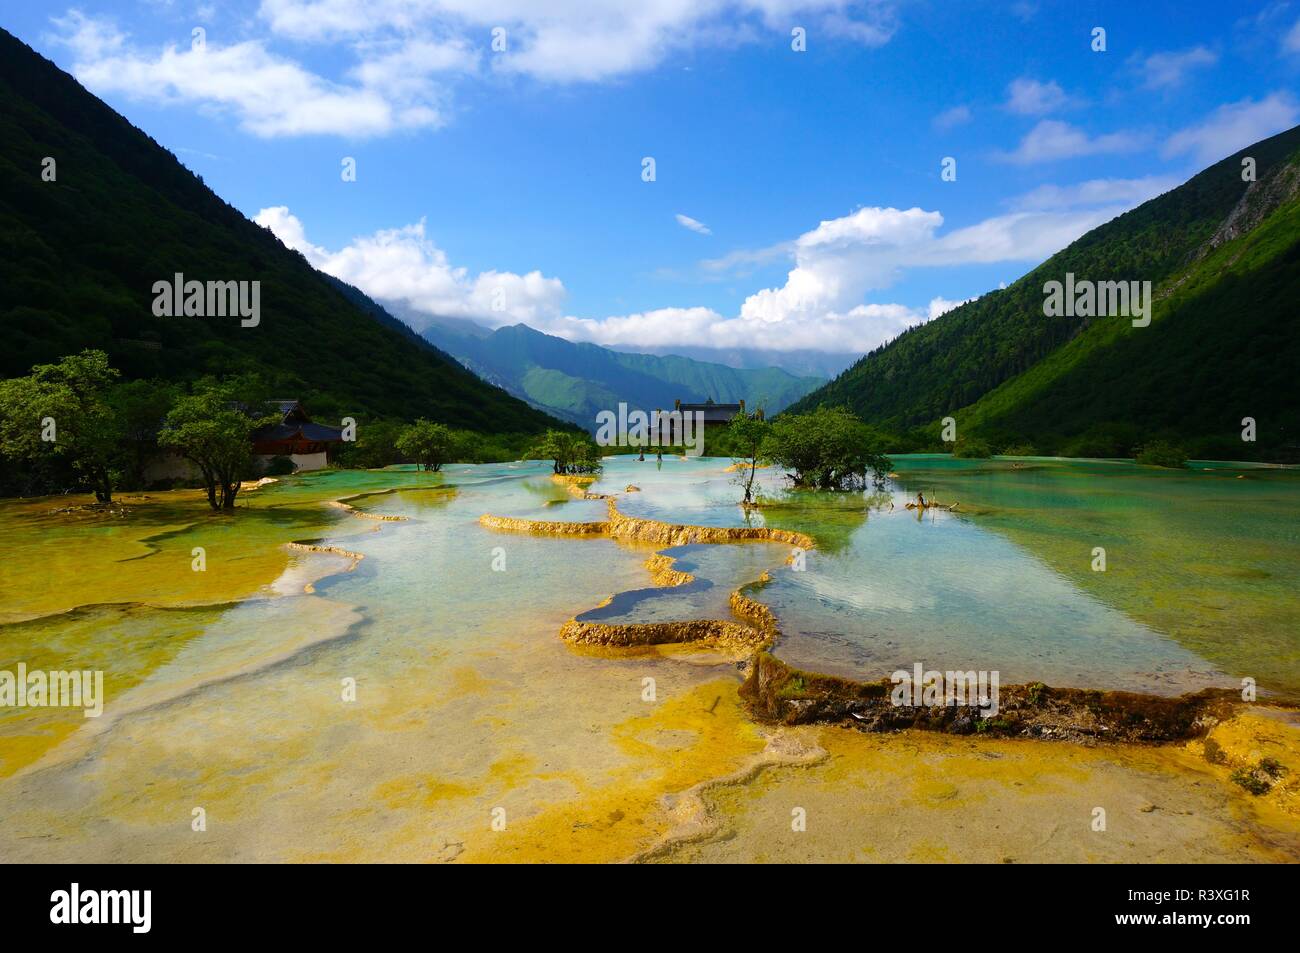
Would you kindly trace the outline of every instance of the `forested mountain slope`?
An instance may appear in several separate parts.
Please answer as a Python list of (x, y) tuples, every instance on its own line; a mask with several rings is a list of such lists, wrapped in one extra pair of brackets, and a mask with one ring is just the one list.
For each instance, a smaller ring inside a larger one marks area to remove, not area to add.
[[(824, 403), (847, 405), (869, 422), (896, 431), (927, 426), (950, 414), (965, 422), (965, 431), (1005, 444), (1033, 440), (1042, 450), (1059, 451), (1089, 434), (1113, 450), (1155, 435), (1246, 456), (1296, 442), (1297, 386), (1293, 383), (1299, 337), (1291, 314), (1300, 295), (1296, 259), (1300, 230), (1294, 200), (1298, 177), (1293, 159), (1300, 147), (1300, 127), (1258, 143), (1206, 169), (1181, 186), (1089, 232), (1006, 289), (994, 291), (901, 335), (792, 407), (797, 411)], [(1044, 283), (1064, 280), (1066, 273), (1093, 281), (1153, 281), (1156, 300), (1152, 325), (1135, 329), (1127, 317), (1049, 317), (1044, 314)], [(1242, 448), (1239, 435), (1243, 416), (1256, 417), (1260, 430), (1258, 444)], [(1255, 159), (1256, 182), (1243, 181), (1243, 157)]]
[[(258, 372), (281, 395), (302, 398), (316, 416), (377, 415), (406, 419), (423, 416), (486, 432), (533, 433), (555, 422), (511, 395), (486, 384), (423, 341), (359, 292), (316, 271), (300, 256), (218, 197), (169, 152), (8, 32), (0, 31), (0, 272), (0, 322), (6, 345), (0, 355), (0, 376), (12, 376), (86, 348), (103, 349), (126, 378), (191, 379), (209, 373)], [(161, 317), (153, 315), (153, 284), (177, 274), (199, 281), (260, 281), (260, 322), (244, 328), (237, 317)], [(55, 160), (55, 181), (41, 178), (46, 156)]]

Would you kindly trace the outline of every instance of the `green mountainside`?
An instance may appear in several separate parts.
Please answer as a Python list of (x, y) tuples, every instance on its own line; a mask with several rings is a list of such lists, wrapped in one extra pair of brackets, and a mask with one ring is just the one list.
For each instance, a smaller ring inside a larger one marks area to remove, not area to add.
[(542, 333), (522, 324), (499, 328), (485, 335), (466, 334), (453, 324), (436, 324), (423, 331), (425, 337), (485, 378), (555, 415), (590, 428), (599, 410), (615, 409), (621, 400), (634, 409), (672, 409), (675, 399), (697, 403), (711, 398), (720, 404), (745, 400), (748, 407), (761, 407), (773, 414), (824, 382), (820, 377), (798, 377), (778, 368), (742, 369), (682, 357), (620, 352), (591, 343), (576, 343)]
[[(217, 196), (169, 152), (11, 34), (0, 30), (0, 269), (0, 324), (7, 344), (0, 356), (0, 376), (18, 376), (34, 366), (89, 347), (104, 350), (126, 379), (149, 378), (183, 381), (204, 375), (256, 370), (281, 396), (301, 398), (317, 417), (359, 416), (423, 417), (491, 433), (534, 433), (557, 423), (518, 399), (479, 380), (357, 290), (317, 272), (299, 255)], [(261, 318), (257, 327), (241, 327), (238, 317), (158, 317), (153, 314), (153, 284), (177, 274), (202, 281), (261, 281)], [(56, 181), (41, 179), (45, 156), (56, 160)]]
[[(1300, 215), (1297, 207), (1299, 127), (1256, 144), (1206, 169), (1181, 186), (1089, 232), (1006, 289), (992, 292), (901, 335), (790, 408), (799, 412), (821, 404), (846, 405), (872, 424), (898, 432), (920, 429), (937, 435), (937, 420), (954, 415), (961, 433), (1004, 446), (1028, 443), (1040, 451), (1084, 455), (1127, 455), (1132, 447), (1152, 438), (1175, 440), (1197, 455), (1243, 458), (1288, 456), (1300, 432), (1300, 391), (1294, 376), (1300, 361), (1300, 334), (1292, 311), (1300, 295)], [(1133, 327), (1129, 317), (1045, 317), (1043, 284), (1064, 279), (1067, 272), (1082, 281), (1153, 281), (1154, 309), (1150, 327)], [(1257, 420), (1258, 442), (1244, 445), (1240, 436), (1245, 416)], [(1256, 182), (1243, 181), (1243, 157), (1256, 160)]]

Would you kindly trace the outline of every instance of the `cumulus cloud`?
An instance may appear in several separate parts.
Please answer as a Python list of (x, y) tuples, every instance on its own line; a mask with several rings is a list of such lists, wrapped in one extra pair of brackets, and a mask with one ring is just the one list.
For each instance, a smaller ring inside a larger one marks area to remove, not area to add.
[(1057, 110), (1068, 104), (1068, 97), (1058, 83), (1051, 81), (1045, 83), (1029, 78), (1020, 78), (1013, 81), (1008, 87), (1005, 108), (1012, 112), (1023, 115), (1040, 116)]
[(522, 275), (490, 269), (473, 276), (466, 268), (452, 265), (446, 254), (427, 237), (424, 221), (355, 238), (350, 244), (334, 252), (309, 242), (301, 221), (284, 206), (261, 209), (253, 221), (270, 229), (285, 245), (302, 253), (314, 267), (356, 286), (373, 297), (405, 303), (417, 311), (434, 316), (472, 318), (493, 326), (522, 322), (541, 327), (560, 315), (566, 292), (562, 282), (535, 271)]
[(1094, 137), (1067, 122), (1056, 120), (1043, 120), (1024, 136), (1017, 148), (1013, 152), (999, 154), (997, 158), (1016, 164), (1031, 164), (1093, 155), (1129, 152), (1139, 149), (1146, 143), (1146, 137), (1136, 133), (1123, 131)]
[(781, 286), (761, 289), (743, 300), (738, 319), (752, 339), (820, 339), (822, 344), (798, 344), (828, 350), (870, 350), (907, 327), (928, 320), (963, 302), (934, 297), (926, 310), (895, 304), (863, 303), (865, 297), (890, 287), (909, 269), (1042, 260), (1138, 202), (1139, 189), (1124, 190), (1075, 187), (1061, 189), (1052, 202), (1040, 195), (1040, 208), (1028, 207), (943, 233), (944, 218), (939, 212), (920, 209), (863, 208), (843, 217), (824, 221), (789, 244), (796, 263)]
[(1201, 45), (1186, 50), (1155, 53), (1143, 59), (1136, 59), (1139, 70), (1143, 77), (1143, 87), (1150, 89), (1171, 89), (1181, 85), (1193, 70), (1214, 65), (1218, 60), (1218, 54)]
[(703, 223), (689, 216), (679, 213), (675, 215), (676, 221), (683, 227), (689, 230), (705, 235), (712, 235), (711, 229)]
[(842, 312), (830, 311), (808, 315), (796, 322), (769, 323), (744, 316), (728, 317), (708, 308), (663, 308), (636, 314), (595, 319), (567, 317), (542, 330), (573, 340), (590, 341), (608, 346), (641, 347), (658, 344), (713, 348), (748, 348), (772, 350), (814, 350), (836, 352), (864, 351), (927, 319), (927, 315), (900, 304), (862, 304)]
[(869, 290), (883, 289), (897, 280), (899, 269), (913, 249), (928, 244), (943, 221), (942, 214), (918, 209), (874, 208), (862, 208), (847, 216), (825, 221), (794, 241), (795, 264), (782, 287), (763, 289), (748, 297), (741, 306), (740, 317), (758, 322), (779, 323), (822, 314), (841, 314), (849, 312)]
[(975, 298), (970, 298), (962, 300), (950, 300), (939, 297), (935, 297), (929, 302), (928, 311), (928, 318), (931, 320), (963, 304), (976, 300)]
[(1200, 164), (1210, 164), (1260, 140), (1296, 125), (1300, 112), (1295, 96), (1286, 91), (1278, 91), (1258, 101), (1249, 98), (1221, 106), (1200, 123), (1184, 128), (1169, 138), (1161, 151), (1166, 158), (1189, 154)]
[(310, 241), (301, 222), (285, 207), (264, 208), (255, 218), (320, 269), (356, 285), (376, 298), (400, 301), (425, 314), (470, 318), (492, 326), (522, 322), (544, 332), (579, 341), (636, 348), (674, 346), (864, 352), (965, 302), (936, 296), (923, 306), (875, 300), (909, 270), (1002, 262), (1038, 262), (1165, 186), (1161, 179), (1095, 180), (1070, 186), (1044, 186), (1016, 201), (1011, 212), (945, 232), (943, 215), (935, 210), (864, 207), (822, 222), (789, 241), (753, 251), (741, 250), (703, 264), (715, 274), (740, 274), (757, 264), (784, 255), (794, 259), (782, 285), (754, 290), (731, 315), (706, 307), (662, 307), (624, 315), (576, 316), (565, 312), (566, 289), (559, 278), (549, 278), (536, 271), (523, 275), (492, 270), (474, 274), (451, 263), (427, 236), (424, 222), (362, 236), (333, 252)]

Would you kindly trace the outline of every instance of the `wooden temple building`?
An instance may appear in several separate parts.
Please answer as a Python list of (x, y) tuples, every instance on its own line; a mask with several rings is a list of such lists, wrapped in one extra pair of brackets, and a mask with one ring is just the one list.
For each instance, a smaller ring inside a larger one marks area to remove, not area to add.
[[(727, 426), (734, 417), (745, 413), (745, 403), (743, 399), (736, 403), (715, 403), (711, 398), (703, 403), (684, 403), (678, 398), (675, 402), (675, 410), (686, 413), (702, 412), (705, 427)], [(759, 409), (758, 414), (761, 420), (763, 411)]]
[(257, 429), (252, 435), (254, 459), (265, 465), (272, 457), (283, 456), (293, 461), (298, 471), (324, 468), (343, 441), (341, 428), (313, 422), (301, 403), (294, 399), (276, 399), (269, 402), (280, 418), (279, 422)]

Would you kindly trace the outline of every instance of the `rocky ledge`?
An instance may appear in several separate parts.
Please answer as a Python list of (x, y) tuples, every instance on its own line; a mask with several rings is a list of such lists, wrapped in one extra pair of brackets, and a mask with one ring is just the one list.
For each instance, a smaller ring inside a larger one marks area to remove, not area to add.
[(895, 731), (910, 728), (960, 734), (1028, 737), (1070, 741), (1171, 742), (1200, 737), (1245, 706), (1235, 692), (1211, 689), (1172, 698), (1125, 692), (1054, 688), (1041, 683), (1000, 687), (997, 713), (983, 719), (977, 706), (895, 706), (891, 700), (892, 684), (888, 679), (867, 683), (797, 670), (763, 650), (753, 656), (740, 694), (755, 717), (765, 722), (782, 724), (833, 723), (873, 732)]

